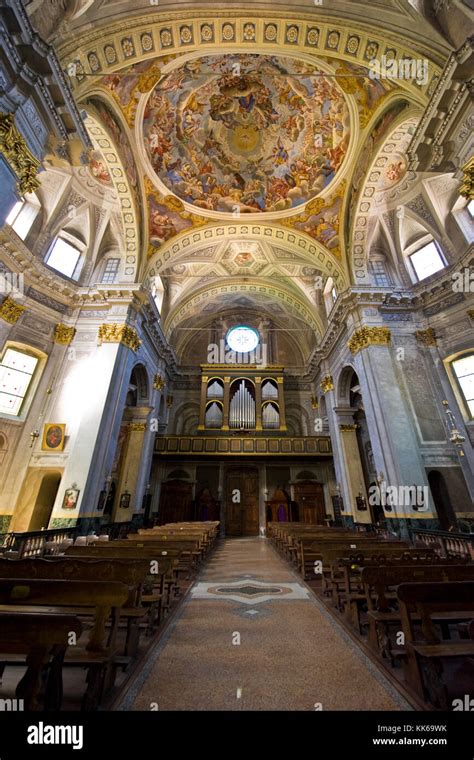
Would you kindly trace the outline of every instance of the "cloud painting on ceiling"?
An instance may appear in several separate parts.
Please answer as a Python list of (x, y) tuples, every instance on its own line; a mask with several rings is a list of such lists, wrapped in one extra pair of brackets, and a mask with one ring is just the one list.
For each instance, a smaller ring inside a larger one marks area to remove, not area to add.
[(228, 213), (237, 210), (248, 213), (281, 211), (296, 207), (317, 196), (332, 182), (346, 155), (350, 134), (349, 112), (343, 93), (336, 83), (314, 66), (294, 59), (264, 55), (208, 56), (189, 61), (166, 75), (152, 91), (144, 112), (143, 131), (147, 155), (156, 174), (166, 188), (181, 199), (199, 208)]

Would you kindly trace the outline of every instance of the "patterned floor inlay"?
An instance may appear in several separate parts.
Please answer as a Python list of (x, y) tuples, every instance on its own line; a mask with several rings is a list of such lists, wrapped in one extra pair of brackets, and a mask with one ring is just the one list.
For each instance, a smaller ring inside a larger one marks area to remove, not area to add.
[(261, 603), (276, 600), (283, 600), (290, 601), (308, 599), (309, 595), (308, 590), (298, 583), (292, 583), (278, 584), (255, 580), (242, 582), (242, 580), (238, 580), (231, 583), (225, 582), (221, 584), (200, 582), (195, 585), (191, 592), (191, 599), (207, 599), (231, 601), (237, 601), (254, 606)]

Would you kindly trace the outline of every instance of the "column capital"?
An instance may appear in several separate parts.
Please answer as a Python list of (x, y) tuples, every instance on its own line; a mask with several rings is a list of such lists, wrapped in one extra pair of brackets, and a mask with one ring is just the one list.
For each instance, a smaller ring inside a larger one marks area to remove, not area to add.
[(427, 328), (429, 329), (415, 331), (416, 340), (423, 345), (429, 347), (437, 347), (437, 339), (433, 328)]
[(161, 391), (164, 389), (165, 385), (165, 380), (161, 374), (157, 373), (156, 373), (154, 377), (153, 386), (156, 390)]
[(327, 376), (323, 377), (320, 383), (320, 386), (324, 394), (325, 393), (334, 390), (334, 384), (332, 375), (325, 375)]
[(128, 427), (130, 432), (144, 432), (147, 428), (147, 424), (144, 422), (131, 422)]
[(62, 345), (69, 345), (72, 341), (76, 333), (76, 329), (72, 326), (68, 326), (62, 323), (57, 323), (55, 326), (54, 339), (54, 343)]
[(99, 326), (98, 335), (100, 341), (107, 343), (119, 343), (126, 346), (135, 352), (137, 351), (141, 343), (141, 341), (138, 336), (136, 329), (127, 324), (109, 323), (111, 324), (103, 324)]
[(21, 195), (33, 192), (41, 186), (37, 176), (41, 165), (39, 160), (32, 154), (24, 138), (15, 125), (13, 114), (0, 112), (0, 149), (9, 165), (18, 179), (18, 189)]
[(357, 429), (357, 424), (353, 423), (355, 424), (339, 424), (339, 430), (342, 432), (355, 432)]
[(389, 346), (391, 339), (391, 332), (389, 328), (383, 327), (373, 327), (363, 326), (355, 331), (347, 344), (352, 354), (354, 355), (359, 352), (359, 351), (372, 345), (378, 345)]
[(24, 311), (25, 311), (26, 307), (21, 305), (16, 302), (9, 296), (7, 296), (0, 306), (0, 318), (9, 323), (10, 324), (15, 324), (18, 320)]

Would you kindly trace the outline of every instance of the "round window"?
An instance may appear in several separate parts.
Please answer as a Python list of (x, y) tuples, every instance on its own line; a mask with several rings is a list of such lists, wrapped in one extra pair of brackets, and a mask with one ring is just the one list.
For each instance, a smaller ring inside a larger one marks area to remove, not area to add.
[(231, 350), (242, 353), (253, 351), (258, 345), (260, 341), (260, 337), (258, 331), (251, 327), (243, 325), (239, 325), (229, 329), (226, 336), (226, 341)]

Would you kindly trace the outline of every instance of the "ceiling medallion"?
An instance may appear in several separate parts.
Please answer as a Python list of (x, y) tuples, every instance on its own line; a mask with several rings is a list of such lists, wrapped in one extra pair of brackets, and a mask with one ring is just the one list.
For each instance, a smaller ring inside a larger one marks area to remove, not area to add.
[(235, 54), (231, 55), (210, 55), (188, 61), (164, 76), (151, 92), (143, 117), (143, 136), (146, 152), (162, 192), (169, 192), (200, 210), (227, 213), (280, 212), (298, 207), (315, 198), (333, 182), (347, 152), (350, 134), (349, 111), (342, 91), (336, 82), (313, 65), (296, 59), (260, 54)]

